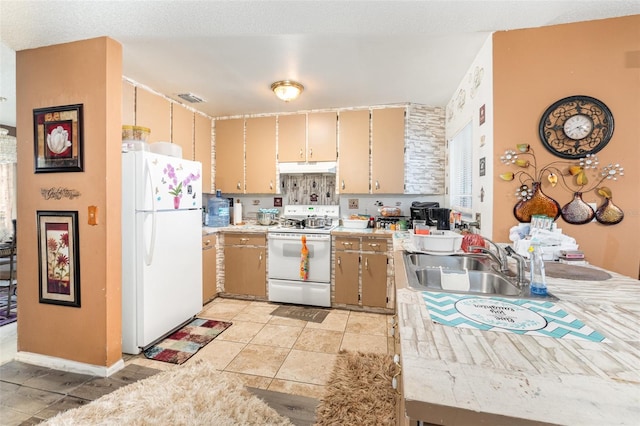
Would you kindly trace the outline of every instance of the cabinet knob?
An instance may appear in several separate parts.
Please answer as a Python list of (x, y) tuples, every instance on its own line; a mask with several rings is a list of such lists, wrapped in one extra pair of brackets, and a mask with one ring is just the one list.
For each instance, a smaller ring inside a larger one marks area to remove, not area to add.
[(311, 147), (309, 150), (309, 158), (312, 158), (313, 156), (313, 152)]
[(303, 156), (303, 149), (301, 148), (299, 154), (299, 156), (302, 160)]
[(369, 246), (373, 248), (375, 248), (379, 247), (379, 244), (377, 243), (369, 243)]
[(269, 187), (271, 191), (272, 189), (273, 191), (273, 181), (270, 181)]
[(341, 265), (341, 257), (338, 257), (337, 260), (337, 264), (340, 265)]
[(261, 264), (263, 257), (262, 251), (261, 253), (260, 251), (259, 258), (259, 264)]
[(205, 246), (206, 244), (207, 246), (211, 244), (211, 242), (208, 238), (205, 242)]
[(237, 189), (240, 190), (241, 190), (241, 182), (238, 181), (237, 185)]
[(345, 182), (346, 181), (342, 180), (341, 188), (344, 190), (345, 188)]
[(240, 241), (242, 243), (246, 243), (250, 240), (247, 238), (241, 238)]
[(366, 258), (365, 261), (365, 269), (368, 270), (368, 258)]
[(380, 185), (378, 180), (376, 180), (375, 185), (375, 189), (378, 190), (380, 189)]

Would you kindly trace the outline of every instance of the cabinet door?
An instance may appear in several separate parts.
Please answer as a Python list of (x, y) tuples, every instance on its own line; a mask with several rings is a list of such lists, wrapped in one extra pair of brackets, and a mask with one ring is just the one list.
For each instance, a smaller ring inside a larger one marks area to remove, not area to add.
[(224, 253), (225, 275), (224, 286), (225, 292), (232, 294), (257, 296), (262, 297), (266, 297), (266, 268), (265, 247), (247, 247), (225, 246)]
[(225, 246), (224, 249), (224, 282), (223, 286), (226, 293), (237, 294), (244, 294), (243, 289), (244, 280), (243, 265), (243, 247)]
[(216, 278), (217, 267), (216, 262), (216, 235), (207, 235), (202, 237), (202, 250), (203, 282), (203, 302), (205, 303), (212, 299), (217, 295)]
[(335, 251), (335, 263), (334, 267), (335, 275), (335, 280), (334, 297), (335, 303), (340, 304), (359, 305), (359, 266), (360, 254), (357, 252)]
[(306, 114), (294, 114), (292, 115), (286, 115), (278, 116), (278, 162), (301, 162), (306, 160)]
[(387, 254), (362, 254), (362, 305), (372, 307), (386, 307), (387, 303)]
[(194, 160), (202, 163), (202, 193), (214, 193), (215, 189), (212, 186), (212, 159), (211, 161), (212, 143), (211, 133), (212, 127), (212, 123), (211, 119), (200, 114), (194, 114)]
[(244, 119), (231, 119), (227, 120), (215, 120), (215, 189), (220, 189), (225, 193), (243, 193), (244, 181)]
[(307, 154), (306, 161), (336, 161), (336, 143), (337, 135), (336, 131), (337, 121), (337, 112), (325, 112), (321, 113), (308, 113), (308, 132)]
[(192, 111), (181, 105), (176, 103), (172, 103), (172, 122), (171, 120), (172, 129), (171, 142), (179, 145), (182, 149), (182, 158), (189, 160), (194, 160), (194, 134), (193, 136), (194, 114)]
[(152, 143), (159, 141), (170, 141), (171, 123), (171, 103), (167, 99), (143, 89), (136, 87), (136, 125), (146, 127), (151, 130), (148, 142)]
[(339, 192), (342, 194), (369, 194), (369, 179), (370, 175), (369, 164), (370, 153), (369, 146), (369, 134), (370, 115), (369, 110), (362, 110), (360, 111), (348, 111), (340, 112), (339, 119), (339, 154), (338, 158), (339, 170)]
[(245, 192), (253, 194), (272, 194), (276, 192), (276, 116), (252, 118), (246, 119), (246, 179)]
[(391, 193), (400, 194), (404, 193), (404, 151), (405, 129), (405, 108), (386, 108), (384, 109), (373, 109), (372, 114), (372, 186), (371, 193), (376, 194), (386, 194)]

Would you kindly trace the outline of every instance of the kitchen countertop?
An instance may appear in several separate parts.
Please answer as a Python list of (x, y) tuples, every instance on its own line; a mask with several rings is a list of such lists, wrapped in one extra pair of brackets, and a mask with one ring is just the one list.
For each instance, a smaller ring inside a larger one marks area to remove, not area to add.
[(394, 258), (396, 266), (397, 310), (400, 341), (403, 389), (406, 413), (411, 418), (437, 424), (455, 425), (466, 424), (516, 425), (525, 424), (637, 425), (640, 414), (640, 281), (611, 272), (612, 278), (605, 281), (578, 281), (556, 278), (547, 278), (548, 290), (559, 298), (554, 304), (606, 337), (605, 342), (523, 335), (507, 332), (495, 332), (442, 325), (432, 321), (421, 293), (408, 288), (404, 264), (402, 234), (394, 238)]
[[(253, 221), (249, 221), (242, 225), (231, 225), (224, 227), (212, 227), (202, 226), (202, 236), (218, 233), (233, 232), (258, 232), (267, 233), (269, 226), (260, 225)], [(390, 237), (399, 231), (394, 231), (383, 229), (373, 229), (369, 228), (361, 229), (348, 228), (340, 226), (335, 228), (331, 231), (331, 235), (339, 235), (354, 236), (358, 235), (371, 236), (379, 236)]]

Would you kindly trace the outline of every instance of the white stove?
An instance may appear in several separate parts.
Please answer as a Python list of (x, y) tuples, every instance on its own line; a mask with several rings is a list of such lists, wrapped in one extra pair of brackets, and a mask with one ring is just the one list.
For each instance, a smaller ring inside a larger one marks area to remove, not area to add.
[[(284, 207), (283, 215), (279, 225), (270, 227), (267, 234), (268, 240), (268, 277), (269, 301), (327, 307), (331, 306), (330, 294), (331, 268), (331, 230), (338, 226), (339, 216), (339, 205), (292, 205)], [(301, 278), (300, 267), (303, 235), (309, 252), (308, 259), (308, 275), (306, 279)]]

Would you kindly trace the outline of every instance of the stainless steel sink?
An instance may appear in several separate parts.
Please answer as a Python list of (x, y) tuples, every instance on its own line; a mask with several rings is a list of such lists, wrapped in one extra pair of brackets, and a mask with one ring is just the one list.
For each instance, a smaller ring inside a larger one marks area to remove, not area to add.
[(491, 261), (487, 256), (477, 255), (461, 255), (441, 256), (418, 253), (410, 253), (406, 255), (405, 260), (410, 262), (416, 267), (427, 267), (434, 268), (442, 267), (443, 269), (454, 270), (462, 270), (466, 269), (471, 270), (491, 270)]
[[(550, 293), (546, 296), (531, 295), (528, 286), (521, 288), (515, 284), (514, 277), (510, 277), (495, 270), (492, 266), (492, 261), (490, 257), (482, 255), (470, 254), (446, 256), (431, 255), (423, 253), (404, 252), (404, 257), (409, 287), (418, 291), (436, 291), (461, 294), (482, 295), (540, 300), (559, 300)], [(469, 290), (460, 291), (442, 288), (442, 273), (449, 274), (456, 274), (468, 273), (469, 279)]]

